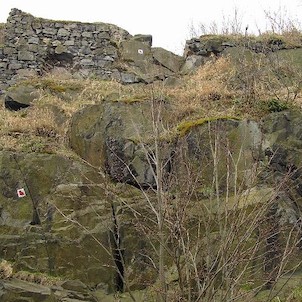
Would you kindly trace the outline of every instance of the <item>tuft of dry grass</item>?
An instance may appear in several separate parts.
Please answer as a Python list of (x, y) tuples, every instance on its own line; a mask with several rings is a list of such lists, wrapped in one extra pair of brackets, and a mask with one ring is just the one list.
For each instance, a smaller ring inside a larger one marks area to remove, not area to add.
[(284, 59), (279, 56), (275, 55), (268, 57), (263, 54), (258, 54), (246, 49), (238, 50), (236, 56), (230, 55), (212, 59), (202, 66), (192, 75), (185, 77), (182, 84), (174, 88), (167, 88), (166, 93), (173, 101), (178, 109), (178, 115), (179, 119), (192, 120), (214, 117), (228, 116), (254, 118), (258, 119), (269, 112), (295, 106), (301, 106), (302, 82), (301, 83), (302, 73), (301, 68), (290, 58)]
[(47, 274), (41, 273), (34, 273), (26, 271), (17, 271), (13, 276), (14, 278), (29, 282), (39, 284), (48, 286), (57, 285), (60, 283), (61, 279), (58, 277), (54, 277)]
[(225, 57), (217, 59), (214, 58), (201, 67), (193, 74), (185, 77), (182, 84), (174, 88), (167, 88), (166, 92), (170, 99), (172, 99), (175, 106), (177, 106), (180, 118), (193, 116), (197, 114), (201, 117), (217, 116), (222, 110), (225, 116), (226, 111), (229, 111), (227, 115), (234, 115), (233, 109), (229, 105), (229, 100), (235, 98), (236, 94), (229, 85), (229, 80), (232, 73), (232, 65), (230, 59)]
[(12, 277), (13, 273), (13, 269), (12, 264), (5, 260), (2, 260), (0, 263), (0, 279), (8, 279)]
[(47, 75), (40, 78), (33, 78), (20, 82), (20, 85), (29, 85), (36, 88), (39, 92), (40, 98), (34, 101), (34, 105), (16, 112), (7, 110), (2, 106), (0, 109), (0, 143), (1, 149), (16, 151), (58, 153), (63, 151), (68, 153), (68, 147), (66, 143), (69, 124), (73, 114), (88, 105), (100, 103), (106, 100), (114, 102), (124, 102), (129, 103), (144, 100), (152, 97), (152, 91), (158, 91), (157, 88), (140, 85), (124, 86), (115, 81), (104, 81), (92, 79), (80, 80), (69, 78), (61, 78), (58, 76)]

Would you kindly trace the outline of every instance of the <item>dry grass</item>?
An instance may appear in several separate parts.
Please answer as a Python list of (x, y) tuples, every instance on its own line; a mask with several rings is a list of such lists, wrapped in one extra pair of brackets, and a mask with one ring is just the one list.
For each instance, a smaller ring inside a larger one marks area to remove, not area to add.
[(43, 285), (48, 286), (57, 285), (60, 283), (61, 279), (57, 277), (55, 277), (42, 273), (33, 273), (25, 271), (19, 271), (14, 274), (13, 277), (21, 280), (29, 282)]
[(42, 78), (37, 78), (29, 79), (20, 83), (22, 85), (29, 85), (35, 87), (39, 92), (40, 98), (34, 101), (34, 105), (22, 110), (14, 112), (6, 110), (3, 105), (0, 109), (0, 148), (6, 150), (30, 152), (43, 152), (52, 153), (69, 152), (66, 142), (66, 138), (69, 124), (73, 114), (88, 105), (99, 103), (105, 100), (127, 102), (132, 102), (152, 97), (152, 91), (159, 91), (157, 89), (142, 85), (124, 86), (114, 81), (63, 79), (57, 76), (48, 75)]
[(172, 105), (173, 111), (173, 125), (174, 129), (183, 122), (197, 121), (201, 119), (230, 117), (237, 118), (260, 118), (269, 112), (282, 110), (292, 106), (302, 107), (301, 90), (301, 69), (297, 68), (292, 64), (277, 57), (268, 59), (262, 54), (257, 54), (245, 50), (236, 57), (228, 56), (213, 58), (197, 70), (194, 74), (183, 77), (179, 86), (165, 86), (160, 82), (147, 85), (141, 84), (124, 86), (114, 81), (82, 80), (50, 75), (40, 78), (30, 79), (25, 82), (39, 90), (40, 99), (36, 100), (33, 106), (21, 111), (12, 112), (0, 107), (0, 145), (2, 149), (31, 152), (67, 152), (66, 133), (71, 119), (74, 113), (88, 105), (100, 103), (105, 100), (130, 103), (154, 98), (164, 100)]
[[(216, 104), (222, 104), (235, 96), (233, 91), (229, 89), (228, 81), (231, 71), (230, 66), (230, 61), (226, 58), (220, 58), (222, 59), (210, 61), (200, 68), (197, 71), (194, 75), (187, 76), (184, 80), (182, 85), (172, 89), (168, 89), (167, 93), (171, 99), (173, 99), (176, 105), (179, 109), (180, 115), (186, 115), (191, 112), (192, 113), (196, 112), (202, 115), (218, 113), (219, 111)], [(220, 108), (225, 112), (226, 108)]]
[[(296, 66), (295, 62), (288, 59), (284, 60), (278, 57), (272, 57), (268, 59), (264, 54), (255, 54), (248, 50), (244, 50), (236, 57), (228, 56), (226, 57), (214, 58), (198, 69), (196, 73), (185, 78), (182, 85), (172, 89), (168, 88), (166, 92), (177, 106), (180, 118), (189, 119), (230, 116), (238, 117), (259, 118), (271, 111), (276, 111), (294, 106), (300, 106), (302, 90), (302, 73), (301, 68)], [(275, 108), (271, 107), (274, 102)]]
[(24, 151), (35, 152), (35, 151), (52, 153), (61, 145), (65, 132), (64, 127), (60, 127), (56, 124), (53, 112), (49, 109), (36, 107), (26, 109), (22, 111), (13, 112), (9, 111), (2, 107), (0, 110), (0, 144), (2, 149), (17, 151)]
[(7, 262), (9, 261), (3, 260), (0, 263), (0, 279), (8, 279), (12, 277), (13, 273), (13, 269), (11, 263)]

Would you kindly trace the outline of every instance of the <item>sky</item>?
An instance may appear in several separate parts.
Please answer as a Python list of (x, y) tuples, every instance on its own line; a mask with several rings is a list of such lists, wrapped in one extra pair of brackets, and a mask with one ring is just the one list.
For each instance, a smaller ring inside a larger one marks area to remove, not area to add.
[(131, 35), (140, 34), (151, 34), (153, 37), (153, 47), (162, 47), (173, 52), (182, 55), (186, 39), (192, 38), (192, 33), (201, 34), (200, 29), (202, 24), (208, 27), (215, 22), (217, 23), (219, 28), (224, 28), (223, 19), (229, 24), (228, 20), (234, 20), (235, 11), (238, 11), (238, 24), (242, 24), (242, 28), (248, 27), (249, 33), (255, 33), (262, 32), (269, 28), (269, 23), (265, 17), (265, 11), (270, 11), (272, 15), (276, 14), (284, 19), (288, 18), (297, 20), (302, 23), (302, 0), (217, 0), (213, 1), (193, 0), (178, 1), (174, 0), (151, 0), (147, 1), (131, 0), (82, 0), (78, 1), (72, 0), (0, 0), (0, 23), (5, 22), (12, 8), (18, 8), (37, 17), (58, 20), (89, 22), (103, 22), (117, 25), (128, 31)]

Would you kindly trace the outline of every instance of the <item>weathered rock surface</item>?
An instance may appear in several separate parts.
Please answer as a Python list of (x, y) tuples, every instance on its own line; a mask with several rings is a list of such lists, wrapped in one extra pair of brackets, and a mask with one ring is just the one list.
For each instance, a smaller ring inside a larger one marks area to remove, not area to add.
[[(89, 106), (76, 114), (71, 125), (70, 140), (72, 148), (90, 164), (53, 154), (15, 154), (8, 152), (0, 152), (0, 225), (0, 257), (13, 261), (15, 270), (37, 271), (79, 281), (62, 285), (65, 289), (86, 292), (86, 286), (99, 284), (109, 292), (117, 288), (117, 267), (112, 255), (117, 247), (112, 247), (112, 238), (115, 227), (114, 216), (118, 224), (121, 241), (119, 249), (123, 251), (125, 268), (132, 289), (143, 289), (146, 280), (152, 283), (155, 279), (154, 270), (143, 261), (141, 254), (151, 253), (152, 249), (136, 227), (134, 216), (136, 210), (149, 212), (147, 205), (139, 190), (123, 183), (154, 187), (155, 183), (148, 158), (153, 151), (152, 138), (153, 129), (149, 102), (135, 103), (107, 102), (98, 105)], [(259, 122), (224, 118), (179, 126), (179, 137), (164, 141), (163, 156), (170, 160), (167, 174), (172, 173), (187, 182), (186, 164), (190, 164), (191, 171), (197, 184), (203, 184), (198, 198), (206, 199), (213, 175), (213, 142), (219, 143), (218, 162), (220, 174), (220, 191), (225, 192), (228, 181), (235, 177), (242, 186), (253, 187), (254, 197), (253, 203), (260, 202), (259, 195), (273, 190), (276, 180), (280, 181), (288, 174), (292, 189), (290, 197), (285, 190), (278, 193), (277, 211), (280, 223), (296, 225), (300, 218), (297, 210), (302, 194), (301, 177), (299, 172), (301, 147), (301, 113), (287, 111), (269, 115), (263, 121)], [(252, 176), (254, 163), (268, 166), (254, 184)], [(113, 184), (104, 177), (99, 168), (121, 184)], [(16, 190), (23, 187), (27, 195), (21, 199), (17, 198)], [(169, 107), (164, 107), (163, 113), (167, 121), (171, 113)], [(81, 299), (79, 294), (68, 299)], [(227, 158), (237, 165), (228, 165)], [(125, 168), (126, 163), (132, 169)], [(98, 167), (93, 169), (89, 164)]]
[[(256, 163), (261, 162), (265, 165), (269, 162), (268, 171), (272, 172), (273, 180), (276, 176), (275, 171), (281, 170), (281, 178), (291, 169), (297, 169), (291, 177), (295, 184), (297, 198), (301, 196), (301, 191), (302, 180), (298, 169), (301, 165), (300, 158), (302, 137), (298, 136), (301, 130), (300, 113), (296, 112), (282, 112), (269, 115), (259, 122), (247, 120), (220, 119), (208, 121), (202, 121), (199, 125), (192, 122), (193, 126), (188, 122), (178, 126), (179, 136), (164, 143), (164, 155), (168, 164), (166, 172), (178, 175), (178, 179), (189, 177), (185, 172), (189, 163), (191, 171), (204, 186), (210, 186), (214, 172), (214, 166), (213, 141), (221, 146), (217, 152), (220, 175), (220, 190), (225, 191), (229, 181), (238, 181), (244, 187), (259, 185), (259, 183), (253, 183), (253, 170)], [(71, 125), (70, 138), (70, 145), (79, 155), (92, 164), (101, 168), (116, 181), (146, 187), (155, 185), (152, 169), (148, 158), (154, 150), (154, 146), (147, 141), (152, 135), (153, 131), (148, 104), (141, 103), (125, 104), (108, 102), (103, 104), (86, 108), (76, 114)], [(266, 181), (260, 184), (271, 186), (272, 184), (266, 177)]]
[[(0, 297), (2, 302), (14, 302), (18, 301), (37, 302), (98, 302), (97, 298), (94, 297), (91, 291), (86, 287), (84, 291), (79, 289), (76, 285), (79, 282), (71, 280), (61, 284), (62, 285), (51, 286), (47, 286), (28, 282), (16, 279), (12, 279), (0, 282)], [(64, 283), (69, 282), (71, 288), (64, 287)]]
[[(112, 178), (120, 182), (130, 183), (135, 185), (148, 186), (154, 186), (155, 182), (152, 170), (148, 161), (148, 156), (151, 156), (153, 131), (151, 101), (127, 103), (121, 102), (105, 102), (102, 104), (88, 107), (79, 112), (74, 116), (70, 130), (70, 145), (73, 150), (83, 158), (93, 165), (107, 171)], [(162, 115), (169, 116), (169, 107), (163, 107)], [(164, 152), (168, 159), (172, 150), (169, 146)], [(143, 141), (150, 141), (148, 148), (140, 143)]]
[(236, 58), (239, 64), (240, 64), (245, 56), (249, 57), (253, 54), (264, 54), (274, 60), (272, 61), (280, 62), (282, 59), (301, 67), (302, 45), (300, 41), (294, 46), (290, 43), (286, 44), (286, 42), (279, 38), (273, 36), (268, 40), (254, 39), (249, 36), (236, 40), (227, 35), (203, 35), (198, 38), (193, 38), (186, 41), (184, 52), (185, 63), (182, 68), (182, 73), (187, 74), (195, 70), (201, 65), (211, 59), (211, 57), (217, 57), (223, 55), (229, 55), (234, 58)]
[[(1, 226), (1, 243), (0, 256), (15, 262), (17, 270), (21, 269), (44, 272), (56, 275), (68, 275), (75, 279), (79, 279), (89, 284), (98, 279), (100, 283), (113, 284), (115, 272), (114, 266), (110, 252), (99, 245), (103, 244), (110, 250), (108, 239), (112, 222), (111, 201), (107, 200), (102, 185), (104, 181), (98, 172), (83, 163), (55, 155), (31, 154), (13, 154), (9, 152), (2, 152), (0, 162), (0, 184), (2, 193), (0, 198), (1, 212), (0, 222)], [(25, 197), (18, 199), (16, 190), (20, 188), (24, 188), (26, 193)], [(92, 237), (97, 234), (98, 244)], [(72, 222), (74, 218), (77, 223)]]
[(30, 85), (19, 85), (16, 87), (14, 87), (8, 90), (6, 94), (4, 102), (5, 108), (14, 111), (30, 106), (34, 100), (38, 99), (40, 96), (38, 89)]
[[(115, 186), (106, 180), (98, 170), (78, 160), (66, 158), (62, 156), (32, 153), (28, 154), (14, 154), (10, 152), (0, 152), (0, 257), (8, 260), (14, 263), (14, 271), (24, 270), (31, 272), (39, 272), (67, 279), (78, 279), (79, 281), (66, 282), (61, 286), (69, 290), (85, 291), (86, 285), (94, 286), (98, 285), (104, 288), (105, 292), (109, 293), (123, 286), (117, 284), (118, 272), (114, 256), (117, 248), (123, 250), (125, 264), (130, 271), (129, 278), (135, 288), (142, 285), (134, 280), (141, 280), (142, 276), (149, 273), (150, 269), (143, 264), (138, 256), (148, 243), (143, 239), (139, 239), (139, 235), (131, 221), (133, 213), (128, 207), (141, 209), (145, 207), (141, 193), (136, 189), (129, 186)], [(121, 232), (121, 246), (116, 246), (114, 241), (115, 232)], [(19, 199), (16, 191), (23, 187), (27, 195)]]

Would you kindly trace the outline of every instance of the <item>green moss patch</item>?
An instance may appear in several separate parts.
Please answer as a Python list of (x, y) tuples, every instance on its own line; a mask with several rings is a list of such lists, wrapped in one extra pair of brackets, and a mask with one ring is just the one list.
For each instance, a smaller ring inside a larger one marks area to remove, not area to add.
[(177, 127), (177, 131), (180, 136), (183, 136), (194, 127), (199, 126), (205, 124), (209, 122), (221, 120), (240, 120), (240, 118), (231, 116), (225, 116), (221, 117), (216, 117), (202, 118), (194, 120), (186, 121), (180, 123)]

